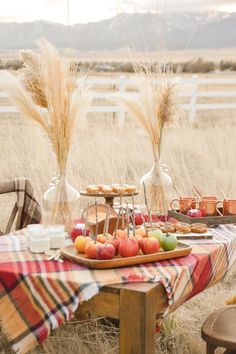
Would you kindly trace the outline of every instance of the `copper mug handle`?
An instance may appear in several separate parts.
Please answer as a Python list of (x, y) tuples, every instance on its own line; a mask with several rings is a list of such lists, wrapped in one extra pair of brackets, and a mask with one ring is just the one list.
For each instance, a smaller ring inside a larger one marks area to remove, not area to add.
[(220, 203), (224, 203), (222, 202), (224, 201), (220, 200), (216, 202), (216, 209), (217, 213), (221, 216), (223, 216), (223, 215), (220, 211), (217, 206), (219, 202)]
[(197, 208), (197, 203), (201, 202), (197, 199), (199, 198), (192, 198), (194, 199), (191, 203), (191, 208), (193, 209)]
[[(174, 206), (172, 204), (177, 201), (178, 203), (179, 201), (180, 200), (176, 198), (174, 199), (170, 202), (170, 206), (173, 211), (178, 212), (178, 210), (174, 208)], [(179, 212), (180, 212), (180, 211), (179, 210)]]
[(191, 208), (195, 209), (199, 209), (199, 205), (201, 201), (200, 199), (196, 197), (197, 198), (192, 198), (194, 199), (191, 203)]

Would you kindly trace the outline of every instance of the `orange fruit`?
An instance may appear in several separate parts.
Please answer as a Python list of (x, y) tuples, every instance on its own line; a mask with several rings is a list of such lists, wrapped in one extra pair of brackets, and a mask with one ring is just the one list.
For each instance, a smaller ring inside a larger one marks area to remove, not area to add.
[(144, 228), (139, 228), (135, 231), (135, 235), (138, 235), (144, 238), (148, 237), (148, 236)]
[(76, 248), (78, 252), (83, 253), (85, 253), (85, 248), (87, 243), (91, 241), (90, 237), (80, 236), (78, 236), (75, 240), (75, 244), (74, 242), (75, 248)]
[(123, 239), (127, 238), (127, 231), (126, 230), (118, 229), (117, 230), (117, 231), (116, 235), (118, 239)]

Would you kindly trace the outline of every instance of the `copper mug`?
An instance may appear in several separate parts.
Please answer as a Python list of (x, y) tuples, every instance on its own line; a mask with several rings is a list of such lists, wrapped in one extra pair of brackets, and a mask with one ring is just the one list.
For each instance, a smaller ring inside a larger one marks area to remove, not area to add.
[(230, 199), (225, 200), (227, 199), (223, 200), (223, 215), (236, 215), (236, 200)]
[[(170, 206), (172, 210), (177, 212), (178, 211), (179, 213), (186, 214), (188, 210), (192, 208), (196, 208), (196, 198), (194, 197), (181, 197), (178, 199), (173, 199), (170, 204)], [(173, 204), (174, 202), (178, 202), (178, 208), (175, 208)]]
[(217, 197), (213, 197), (205, 198), (203, 196), (199, 202), (199, 208), (202, 213), (202, 216), (213, 216), (218, 215), (222, 216), (222, 214), (217, 205), (222, 201), (217, 201)]

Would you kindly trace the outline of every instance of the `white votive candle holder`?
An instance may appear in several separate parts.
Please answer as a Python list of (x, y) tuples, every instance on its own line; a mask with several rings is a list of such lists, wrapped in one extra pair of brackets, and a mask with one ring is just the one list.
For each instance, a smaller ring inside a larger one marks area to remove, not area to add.
[(58, 249), (64, 246), (65, 244), (65, 230), (64, 225), (56, 224), (58, 225), (48, 225), (47, 228), (47, 235), (49, 235), (50, 241), (50, 247), (53, 249)]
[(30, 224), (27, 226), (26, 233), (26, 245), (29, 249), (30, 245), (30, 237), (38, 236), (43, 237), (45, 234), (45, 229), (44, 225), (40, 224)]
[(50, 239), (45, 232), (43, 236), (43, 234), (39, 234), (34, 236), (30, 236), (29, 240), (29, 244), (30, 252), (35, 253), (44, 253), (49, 251), (50, 249)]

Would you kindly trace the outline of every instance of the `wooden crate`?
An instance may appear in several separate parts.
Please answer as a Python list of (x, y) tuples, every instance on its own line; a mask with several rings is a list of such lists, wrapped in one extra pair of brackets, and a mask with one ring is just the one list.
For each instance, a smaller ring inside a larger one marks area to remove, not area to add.
[[(232, 224), (236, 223), (236, 215), (218, 216), (209, 216), (194, 218), (188, 216), (172, 210), (168, 210), (168, 216), (176, 219), (182, 222), (190, 224), (197, 223), (203, 223), (209, 226), (217, 225), (222, 224)], [(222, 212), (221, 208), (218, 209)]]

